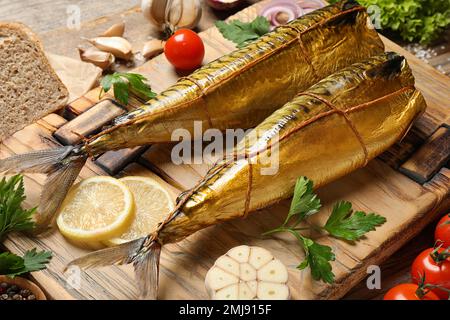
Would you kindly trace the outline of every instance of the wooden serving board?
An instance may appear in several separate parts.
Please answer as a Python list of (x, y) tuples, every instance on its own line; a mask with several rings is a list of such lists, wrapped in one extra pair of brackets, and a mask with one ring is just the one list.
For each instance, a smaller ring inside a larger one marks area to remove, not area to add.
[[(282, 223), (288, 210), (289, 200), (252, 214), (248, 218), (218, 225), (199, 232), (180, 243), (164, 246), (161, 258), (160, 299), (207, 299), (203, 283), (205, 274), (217, 257), (236, 245), (246, 244), (264, 246), (288, 266), (292, 299), (338, 299), (365, 277), (368, 266), (381, 263), (445, 210), (450, 209), (450, 171), (446, 166), (449, 159), (450, 80), (388, 40), (384, 39), (387, 49), (397, 51), (407, 57), (417, 79), (417, 86), (423, 93), (428, 103), (428, 109), (404, 140), (367, 166), (319, 190), (319, 194), (324, 204), (323, 210), (314, 218), (315, 222), (324, 222), (336, 200), (350, 200), (356, 209), (378, 213), (387, 217), (387, 223), (357, 243), (353, 244), (311, 233), (320, 243), (332, 246), (338, 259), (332, 264), (337, 283), (330, 285), (312, 281), (309, 270), (299, 271), (295, 267), (305, 257), (293, 238), (283, 235), (275, 239), (263, 239), (260, 234)], [(5, 247), (18, 254), (33, 247), (54, 251), (54, 256), (47, 270), (31, 274), (52, 299), (133, 299), (137, 297), (131, 266), (109, 267), (80, 273), (80, 282), (66, 282), (74, 279), (74, 274), (63, 274), (63, 268), (69, 261), (90, 251), (71, 245), (57, 230), (43, 237), (32, 238), (21, 235), (12, 235), (5, 242)], [(98, 89), (69, 104), (63, 115), (52, 114), (6, 139), (0, 147), (0, 157), (53, 147), (62, 141), (69, 141), (71, 130), (82, 130), (87, 133), (94, 132), (104, 121), (103, 115), (124, 112), (108, 101), (98, 103)], [(117, 176), (130, 175), (154, 176), (174, 191), (174, 196), (182, 190), (193, 186), (207, 170), (209, 164), (176, 166), (170, 160), (170, 146), (155, 145), (150, 147), (106, 153), (94, 162), (88, 161), (79, 178), (118, 172)], [(148, 77), (153, 88), (158, 92), (174, 83), (179, 76), (161, 55), (134, 70)], [(223, 38), (214, 27), (201, 33), (206, 46), (206, 63), (233, 50), (235, 45)], [(36, 206), (45, 177), (38, 174), (26, 175), (27, 207)], [(233, 18), (252, 20), (264, 1), (237, 13)]]

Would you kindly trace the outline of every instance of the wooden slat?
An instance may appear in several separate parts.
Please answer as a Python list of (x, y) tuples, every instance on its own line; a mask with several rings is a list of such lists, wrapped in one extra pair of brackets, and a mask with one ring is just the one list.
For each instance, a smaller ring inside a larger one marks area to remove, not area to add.
[(420, 149), (399, 168), (400, 171), (419, 183), (424, 183), (436, 174), (450, 159), (450, 129), (446, 127), (440, 127), (426, 142)]
[(57, 130), (54, 135), (59, 141), (65, 145), (73, 145), (80, 142), (83, 137), (87, 137), (99, 130), (105, 125), (118, 116), (126, 112), (125, 110), (112, 100), (108, 99), (107, 100), (103, 100), (85, 112)]
[(112, 175), (116, 175), (129, 164), (138, 158), (141, 154), (145, 152), (148, 148), (147, 146), (141, 146), (143, 147), (138, 147), (106, 152), (95, 160), (95, 163), (109, 174)]

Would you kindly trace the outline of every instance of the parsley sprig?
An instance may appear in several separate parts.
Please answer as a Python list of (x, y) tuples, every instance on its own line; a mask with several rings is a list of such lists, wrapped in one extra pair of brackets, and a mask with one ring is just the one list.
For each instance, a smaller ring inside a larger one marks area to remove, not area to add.
[(36, 208), (25, 210), (21, 207), (25, 199), (23, 176), (19, 175), (16, 175), (8, 179), (4, 178), (0, 181), (0, 241), (9, 233), (15, 231), (26, 231), (31, 230), (34, 226), (34, 222), (32, 221), (32, 217), (36, 210)]
[(156, 93), (152, 91), (150, 86), (146, 83), (147, 79), (143, 75), (134, 73), (126, 73), (116, 72), (113, 74), (109, 74), (104, 77), (100, 82), (101, 88), (100, 96), (104, 93), (109, 91), (113, 86), (114, 97), (121, 103), (125, 105), (128, 104), (130, 92), (141, 98), (146, 100), (154, 98), (156, 95)]
[(21, 257), (12, 253), (6, 252), (0, 254), (0, 274), (13, 278), (16, 276), (35, 271), (43, 270), (50, 261), (52, 257), (52, 253), (49, 251), (42, 251), (38, 252), (35, 247), (34, 249), (26, 251), (23, 257)]
[(225, 38), (233, 42), (240, 48), (257, 39), (270, 31), (270, 24), (268, 20), (264, 17), (259, 16), (252, 21), (253, 22), (245, 23), (239, 20), (233, 20), (228, 23), (221, 21), (217, 21), (215, 24), (216, 26)]
[[(289, 212), (283, 224), (279, 227), (262, 234), (269, 235), (282, 232), (287, 232), (293, 235), (305, 252), (305, 260), (299, 264), (297, 268), (301, 270), (310, 267), (312, 276), (314, 280), (321, 280), (327, 283), (333, 283), (335, 277), (332, 271), (332, 266), (330, 262), (335, 260), (335, 255), (330, 246), (322, 245), (307, 237), (300, 233), (311, 228), (300, 226), (308, 217), (318, 212), (321, 208), (321, 202), (313, 190), (313, 182), (305, 177), (300, 177), (297, 181)], [(330, 236), (349, 241), (357, 241), (368, 232), (385, 223), (386, 219), (383, 217), (374, 213), (367, 214), (361, 211), (353, 212), (351, 203), (346, 201), (340, 201), (334, 205), (333, 209), (327, 221), (324, 226), (314, 226), (314, 228), (327, 232)]]

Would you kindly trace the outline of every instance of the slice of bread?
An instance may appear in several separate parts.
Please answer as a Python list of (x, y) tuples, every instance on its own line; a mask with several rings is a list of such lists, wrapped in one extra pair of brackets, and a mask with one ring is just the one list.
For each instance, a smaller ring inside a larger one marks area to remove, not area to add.
[(0, 141), (46, 115), (55, 111), (64, 106), (67, 102), (69, 93), (48, 62), (39, 39), (28, 27), (19, 23), (0, 23)]

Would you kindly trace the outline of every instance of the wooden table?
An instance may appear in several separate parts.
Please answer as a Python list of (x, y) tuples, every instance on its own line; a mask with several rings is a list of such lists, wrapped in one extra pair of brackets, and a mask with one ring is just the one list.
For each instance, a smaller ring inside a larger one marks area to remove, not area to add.
[[(80, 9), (80, 16), (83, 26), (81, 30), (70, 30), (66, 27), (68, 18), (67, 11), (74, 2), (70, 0), (60, 0), (54, 1), (36, 0), (20, 1), (0, 0), (0, 20), (19, 21), (26, 23), (39, 34), (47, 51), (73, 57), (79, 56), (75, 49), (81, 42), (80, 36), (88, 37), (97, 34), (105, 29), (114, 22), (127, 19), (123, 12), (135, 12), (139, 1), (135, 0), (125, 1), (114, 0), (90, 1), (82, 1), (76, 2)], [(381, 266), (382, 272), (382, 290), (368, 290), (364, 281), (347, 294), (345, 299), (376, 299), (382, 297), (385, 291), (397, 283), (408, 281), (409, 277), (409, 269), (411, 262), (420, 250), (433, 245), (433, 226), (430, 226), (418, 236), (389, 259)], [(225, 13), (215, 12), (206, 6), (199, 27), (200, 31), (209, 27), (218, 19), (223, 19), (243, 7)], [(147, 39), (155, 36), (155, 32), (149, 25), (148, 34), (133, 34), (132, 25), (126, 36), (132, 37), (137, 43), (141, 43)], [(134, 23), (148, 23), (143, 19)], [(257, 1), (248, 1), (244, 6), (249, 4)], [(437, 58), (433, 61), (442, 61)], [(444, 56), (447, 52), (441, 52)], [(92, 25), (91, 30), (88, 25)]]

